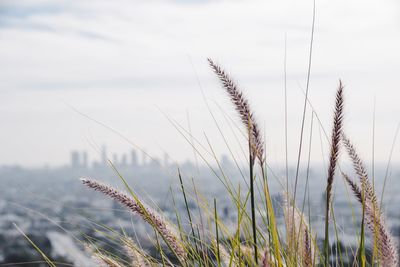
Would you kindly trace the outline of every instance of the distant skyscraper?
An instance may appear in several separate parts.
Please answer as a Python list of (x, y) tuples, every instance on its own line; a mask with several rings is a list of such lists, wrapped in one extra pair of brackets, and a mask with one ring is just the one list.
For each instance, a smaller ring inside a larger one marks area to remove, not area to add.
[(147, 156), (145, 151), (143, 149), (142, 154), (142, 164), (144, 167), (147, 163)]
[(113, 164), (117, 166), (118, 164), (119, 166), (118, 157), (118, 156), (115, 152), (113, 155)]
[(79, 152), (75, 151), (72, 151), (70, 155), (70, 161), (71, 167), (76, 168), (80, 167), (80, 159)]
[(120, 166), (126, 167), (127, 165), (127, 155), (125, 154), (123, 154), (121, 160), (120, 164), (122, 165)]
[(101, 149), (101, 164), (106, 165), (107, 165), (107, 150), (105, 145), (103, 145)]
[(221, 164), (224, 168), (228, 168), (228, 169), (232, 167), (232, 165), (231, 161), (230, 161), (228, 156), (224, 154), (225, 155), (222, 155), (220, 160)]
[(82, 166), (85, 168), (89, 167), (88, 166), (88, 155), (86, 151), (83, 151), (82, 154)]
[(138, 164), (137, 154), (135, 150), (131, 150), (131, 165), (133, 166), (137, 166)]

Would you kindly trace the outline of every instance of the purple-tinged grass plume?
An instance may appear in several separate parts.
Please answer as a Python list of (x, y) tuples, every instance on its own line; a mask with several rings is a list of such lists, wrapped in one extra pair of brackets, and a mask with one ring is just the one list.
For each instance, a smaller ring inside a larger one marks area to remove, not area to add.
[(326, 195), (325, 221), (325, 233), (324, 248), (325, 262), (325, 266), (328, 266), (329, 262), (329, 222), (330, 204), (332, 197), (332, 190), (335, 173), (339, 154), (340, 142), (342, 132), (343, 122), (343, 110), (344, 102), (343, 91), (344, 87), (341, 81), (339, 81), (339, 86), (336, 94), (336, 98), (334, 116), (333, 126), (331, 139), (331, 143), (329, 164), (327, 180)]
[[(391, 234), (384, 221), (383, 214), (378, 210), (374, 206), (378, 204), (378, 202), (374, 203), (372, 199), (368, 198), (368, 193), (365, 194), (365, 201), (363, 201), (363, 195), (362, 190), (347, 174), (341, 173), (350, 187), (356, 198), (360, 204), (365, 206), (366, 222), (367, 226), (374, 235), (375, 236), (374, 240), (378, 249), (379, 262), (382, 266), (393, 267), (398, 267), (398, 250), (393, 238)], [(374, 190), (372, 192), (373, 196), (375, 196)]]
[(261, 262), (261, 267), (271, 267), (272, 265), (270, 259), (270, 254), (268, 246), (266, 246), (264, 250)]
[(163, 219), (157, 214), (153, 211), (141, 204), (131, 197), (125, 194), (120, 192), (113, 188), (107, 185), (101, 183), (94, 180), (83, 178), (81, 180), (83, 184), (112, 198), (120, 203), (129, 209), (134, 213), (136, 213), (158, 231), (168, 245), (178, 258), (179, 262), (184, 262), (186, 257), (186, 253), (173, 228)]
[[(296, 261), (299, 263), (302, 263), (301, 266), (310, 267), (316, 264), (313, 260), (313, 256), (315, 252), (315, 247), (310, 235), (309, 226), (303, 214), (297, 207), (293, 207), (293, 205), (288, 203), (288, 201), (284, 201), (283, 206), (286, 228), (286, 234), (287, 232), (289, 242), (294, 246), (298, 252)], [(287, 200), (289, 198), (285, 196), (283, 199)], [(292, 213), (294, 210), (294, 214)]]
[(344, 145), (345, 146), (349, 156), (352, 161), (353, 166), (361, 184), (365, 187), (365, 195), (369, 202), (370, 201), (377, 213), (380, 213), (378, 202), (378, 200), (375, 194), (374, 189), (368, 178), (368, 175), (365, 167), (361, 159), (357, 153), (355, 148), (348, 138), (343, 134), (342, 136), (342, 140)]
[(208, 58), (209, 64), (221, 82), (223, 87), (227, 92), (231, 100), (240, 116), (242, 122), (246, 128), (250, 130), (250, 135), (249, 137), (252, 144), (252, 151), (254, 158), (258, 158), (262, 167), (264, 160), (264, 144), (259, 126), (255, 120), (250, 108), (248, 101), (230, 76), (218, 65), (212, 59)]

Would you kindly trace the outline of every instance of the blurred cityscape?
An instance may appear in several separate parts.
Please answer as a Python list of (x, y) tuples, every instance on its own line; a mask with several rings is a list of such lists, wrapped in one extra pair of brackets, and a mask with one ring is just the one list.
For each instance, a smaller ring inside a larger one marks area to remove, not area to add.
[[(81, 241), (96, 240), (97, 245), (115, 249), (98, 230), (103, 225), (119, 231), (123, 229), (126, 234), (139, 241), (143, 248), (151, 252), (152, 244), (150, 238), (153, 234), (140, 219), (103, 195), (85, 188), (79, 181), (79, 177), (91, 177), (120, 188), (124, 188), (115, 170), (117, 170), (144, 201), (163, 211), (168, 220), (175, 221), (176, 211), (184, 218), (187, 211), (182, 197), (178, 175), (178, 166), (188, 191), (193, 190), (193, 183), (206, 200), (217, 199), (219, 213), (224, 222), (233, 229), (236, 221), (236, 210), (223, 185), (218, 179), (224, 175), (233, 183), (245, 187), (246, 168), (240, 168), (225, 155), (213, 166), (198, 165), (188, 161), (179, 165), (171, 162), (166, 155), (163, 160), (151, 158), (144, 153), (139, 154), (135, 149), (128, 154), (113, 155), (110, 162), (105, 145), (102, 149), (100, 160), (91, 162), (86, 151), (71, 151), (69, 164), (61, 167), (25, 168), (17, 166), (0, 166), (0, 181), (2, 185), (0, 191), (0, 263), (10, 266), (45, 266), (40, 255), (21, 233), (25, 234), (46, 254), (59, 263), (69, 263), (75, 266), (97, 266), (96, 262), (91, 258)], [(342, 181), (338, 179), (335, 189), (334, 205), (337, 222), (339, 226), (338, 235), (341, 245), (351, 247), (357, 243), (356, 230), (360, 221), (360, 209), (353, 197), (344, 188)], [(317, 234), (322, 233), (323, 223), (325, 171), (323, 167), (316, 166), (308, 172), (301, 171), (297, 201), (299, 208), (303, 202), (306, 176), (309, 178), (309, 192), (305, 212), (312, 211), (310, 217), (312, 227)], [(400, 187), (398, 181), (399, 173), (393, 169), (390, 173), (390, 186), (386, 189), (384, 206), (388, 224), (396, 237), (400, 236), (400, 214), (397, 204), (399, 200), (398, 194)], [(282, 182), (285, 172), (284, 168), (269, 169), (269, 185), (280, 228), (283, 232), (282, 199), (283, 188), (278, 181)], [(198, 208), (194, 199), (189, 198), (189, 208), (194, 211)], [(382, 179), (376, 178), (377, 188), (382, 185)], [(386, 170), (377, 168), (377, 177)], [(290, 176), (294, 175), (294, 169), (289, 169)], [(189, 227), (183, 219), (183, 227)]]

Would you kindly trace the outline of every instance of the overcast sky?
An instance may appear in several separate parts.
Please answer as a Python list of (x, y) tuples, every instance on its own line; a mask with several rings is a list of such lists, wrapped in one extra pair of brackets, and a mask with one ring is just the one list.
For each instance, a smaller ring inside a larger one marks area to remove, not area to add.
[[(132, 147), (121, 136), (77, 113), (74, 109), (95, 119), (116, 130), (153, 155), (162, 156), (166, 151), (173, 160), (193, 159), (193, 149), (166, 118), (164, 113), (187, 129), (189, 119), (193, 136), (208, 148), (206, 135), (218, 155), (229, 153), (207, 109), (207, 101), (226, 136), (234, 154), (240, 156), (240, 144), (245, 145), (239, 134), (237, 140), (231, 130), (232, 122), (226, 115), (239, 122), (225, 94), (207, 65), (206, 58), (212, 57), (229, 71), (249, 98), (257, 117), (266, 132), (268, 160), (273, 164), (284, 161), (284, 70), (285, 34), (287, 38), (287, 83), (289, 135), (289, 160), (295, 163), (299, 138), (303, 97), (306, 80), (312, 17), (312, 1), (281, 0), (277, 1), (99, 1), (1, 0), (0, 8), (0, 164), (17, 164), (36, 166), (47, 164), (58, 165), (67, 163), (71, 149), (87, 150), (92, 160), (98, 157), (98, 147), (106, 143), (109, 151), (119, 153), (128, 152)], [(400, 119), (400, 6), (397, 0), (340, 0), (336, 1), (316, 0), (316, 22), (310, 86), (310, 99), (326, 130), (330, 132), (335, 91), (340, 77), (346, 86), (345, 129), (367, 162), (372, 158), (372, 125), (374, 98), (376, 99), (376, 160), (383, 162), (387, 160), (396, 127)], [(315, 123), (312, 156), (315, 162), (322, 162), (321, 147), (326, 155), (326, 142), (323, 135), (321, 146), (319, 126)], [(310, 124), (310, 109), (308, 109), (305, 133), (308, 139)], [(394, 149), (394, 161), (400, 161), (400, 149)], [(201, 87), (204, 91), (206, 101), (202, 98)]]

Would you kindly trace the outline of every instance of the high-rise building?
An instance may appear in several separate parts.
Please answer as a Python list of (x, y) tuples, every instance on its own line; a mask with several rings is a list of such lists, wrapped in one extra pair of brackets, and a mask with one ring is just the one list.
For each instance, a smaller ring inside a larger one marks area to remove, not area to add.
[(127, 165), (127, 155), (124, 153), (122, 156), (121, 161), (120, 162), (121, 166), (126, 167)]
[(113, 155), (113, 160), (112, 160), (114, 165), (117, 166), (119, 165), (118, 158), (118, 156), (115, 152)]
[(131, 165), (133, 166), (137, 166), (138, 164), (138, 160), (136, 151), (132, 149), (131, 152)]
[(88, 166), (88, 155), (86, 151), (83, 151), (82, 154), (82, 166), (85, 168), (89, 167)]
[(105, 145), (103, 145), (101, 149), (101, 164), (103, 165), (107, 165), (108, 160), (107, 159), (107, 149)]
[(143, 149), (142, 152), (142, 164), (144, 167), (147, 163), (147, 156), (145, 151)]
[(71, 167), (76, 168), (80, 167), (80, 157), (79, 152), (75, 151), (72, 151), (70, 155), (70, 163)]

